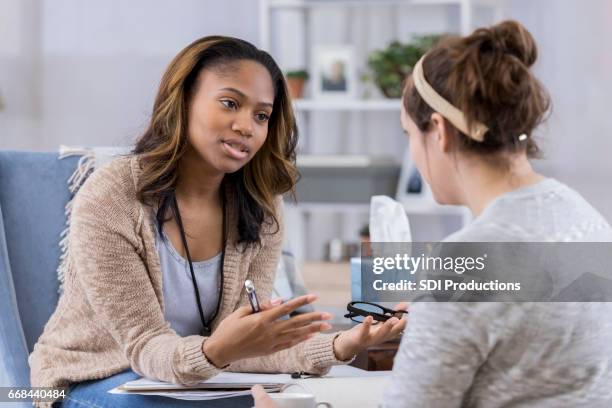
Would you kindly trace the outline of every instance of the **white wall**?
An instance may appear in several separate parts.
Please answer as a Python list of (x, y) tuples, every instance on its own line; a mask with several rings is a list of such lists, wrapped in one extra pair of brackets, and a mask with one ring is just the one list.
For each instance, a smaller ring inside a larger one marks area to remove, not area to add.
[(215, 1), (211, 0), (132, 0), (128, 1), (112, 0), (0, 0), (0, 91), (6, 107), (0, 114), (0, 148), (55, 150), (59, 144), (80, 145), (124, 145), (132, 142), (144, 128), (151, 109), (157, 86), (165, 68), (175, 54), (192, 41), (205, 35), (218, 34), (237, 36), (256, 43), (258, 38), (257, 2), (252, 0)]
[(0, 0), (0, 148), (33, 148), (40, 143), (41, 105), (40, 94), (41, 90), (40, 77), (40, 54), (41, 32), (40, 8), (35, 0)]
[(539, 165), (550, 174), (557, 177), (582, 193), (608, 220), (612, 220), (612, 118), (609, 107), (609, 100), (612, 93), (612, 27), (610, 18), (612, 14), (612, 2), (605, 0), (580, 1), (576, 0), (514, 0), (510, 2), (509, 16), (522, 22), (534, 36), (539, 46), (540, 56), (535, 72), (550, 92), (553, 103), (552, 115), (546, 125), (541, 129), (545, 158)]

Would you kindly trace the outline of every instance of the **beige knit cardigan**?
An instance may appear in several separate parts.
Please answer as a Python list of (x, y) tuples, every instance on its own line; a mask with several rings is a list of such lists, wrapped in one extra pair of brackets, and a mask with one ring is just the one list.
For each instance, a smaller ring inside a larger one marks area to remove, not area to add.
[[(148, 378), (183, 384), (192, 384), (209, 378), (220, 372), (203, 355), (202, 346), (206, 338), (198, 335), (180, 337), (164, 318), (162, 274), (155, 244), (154, 208), (139, 203), (136, 197), (136, 186), (141, 172), (137, 157), (131, 156), (116, 160), (92, 174), (75, 197), (70, 229), (65, 289), (56, 308), (29, 357), (32, 386), (58, 387), (81, 381), (105, 378), (129, 368)], [(238, 228), (229, 228), (223, 271), (223, 290), (219, 313), (212, 323), (213, 332), (221, 321), (247, 300), (243, 287), (244, 279), (252, 279), (263, 300), (271, 295), (276, 267), (281, 252), (283, 224), (281, 202), (280, 197), (276, 201), (280, 231), (271, 223), (263, 223), (261, 246), (238, 246), (234, 244)], [(321, 334), (292, 348), (263, 357), (246, 359), (232, 363), (227, 370), (250, 372), (286, 372), (301, 371), (323, 374), (333, 365), (343, 363), (336, 359), (333, 350), (333, 340), (336, 334)], [(234, 212), (228, 213), (229, 225), (237, 225)]]

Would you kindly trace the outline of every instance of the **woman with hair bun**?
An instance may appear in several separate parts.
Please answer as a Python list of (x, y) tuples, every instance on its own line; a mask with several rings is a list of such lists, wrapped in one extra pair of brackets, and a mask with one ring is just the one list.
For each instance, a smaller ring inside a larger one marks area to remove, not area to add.
[[(549, 110), (549, 97), (530, 69), (537, 60), (537, 47), (530, 33), (519, 22), (507, 21), (491, 27), (476, 30), (471, 36), (445, 39), (427, 53), (416, 66), (404, 89), (401, 123), (409, 138), (412, 158), (440, 204), (466, 205), (475, 217), (471, 224), (448, 237), (445, 241), (468, 242), (612, 241), (612, 230), (604, 218), (579, 194), (565, 185), (535, 172), (528, 160), (540, 153), (533, 133)], [(391, 383), (385, 396), (385, 407), (612, 407), (612, 307), (605, 303), (476, 303), (414, 303), (411, 307), (411, 319), (395, 361)]]
[[(315, 300), (315, 295), (306, 295), (283, 303), (269, 300), (283, 240), (282, 194), (293, 191), (298, 175), (295, 165), (297, 134), (294, 115), (282, 72), (269, 54), (238, 38), (215, 36), (202, 38), (185, 47), (172, 61), (164, 74), (155, 101), (150, 124), (130, 155), (113, 162), (91, 174), (75, 198), (70, 228), (65, 291), (30, 356), (31, 384), (35, 387), (69, 387), (68, 396), (61, 401), (62, 408), (89, 406), (120, 407), (192, 407), (201, 403), (153, 396), (107, 394), (110, 389), (141, 376), (163, 381), (191, 385), (210, 378), (223, 371), (326, 373), (332, 365), (348, 363), (354, 355), (369, 346), (397, 336), (403, 329), (407, 320), (394, 318), (373, 327), (370, 320), (341, 333), (320, 334), (330, 328), (328, 313), (312, 312), (281, 319), (296, 309)], [(245, 280), (252, 281), (262, 301), (260, 313), (253, 313), (245, 292)], [(206, 406), (252, 406), (250, 396), (222, 401), (209, 401)], [(36, 401), (37, 406), (50, 406), (50, 402)]]
[[(537, 58), (536, 44), (527, 30), (517, 22), (507, 21), (492, 27), (477, 30), (470, 36), (445, 39), (426, 54), (415, 67), (404, 89), (401, 124), (409, 136), (412, 158), (439, 203), (468, 206), (475, 218), (471, 224), (445, 239), (452, 242), (612, 241), (612, 230), (604, 218), (577, 193), (565, 185), (535, 172), (527, 160), (539, 152), (533, 133), (549, 109), (549, 98), (530, 70)], [(605, 303), (505, 303), (501, 302), (443, 303), (417, 302), (410, 305), (411, 316), (394, 363), (392, 378), (383, 395), (385, 408), (516, 407), (612, 407), (612, 307)], [(257, 408), (275, 408), (274, 404), (260, 388), (253, 388)]]

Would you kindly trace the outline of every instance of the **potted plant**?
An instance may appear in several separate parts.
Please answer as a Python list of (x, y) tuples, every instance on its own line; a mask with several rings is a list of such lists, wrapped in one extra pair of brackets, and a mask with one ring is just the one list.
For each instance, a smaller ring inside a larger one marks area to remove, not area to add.
[(289, 92), (292, 99), (298, 99), (302, 97), (305, 82), (309, 77), (307, 70), (292, 70), (285, 73), (286, 80)]
[(389, 98), (397, 98), (401, 97), (403, 80), (422, 56), (438, 41), (443, 37), (440, 35), (428, 35), (426, 36), (416, 36), (410, 43), (402, 43), (394, 41), (388, 45), (385, 49), (372, 51), (368, 57), (368, 66), (371, 72), (371, 77), (373, 81), (380, 89), (385, 96)]

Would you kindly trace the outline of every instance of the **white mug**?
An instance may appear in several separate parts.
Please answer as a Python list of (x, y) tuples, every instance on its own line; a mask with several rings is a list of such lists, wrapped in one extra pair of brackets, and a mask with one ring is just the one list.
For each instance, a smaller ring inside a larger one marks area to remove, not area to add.
[(280, 408), (312, 408), (321, 407), (332, 408), (331, 404), (324, 402), (317, 403), (314, 395), (310, 394), (302, 393), (270, 393), (269, 396), (276, 404)]

